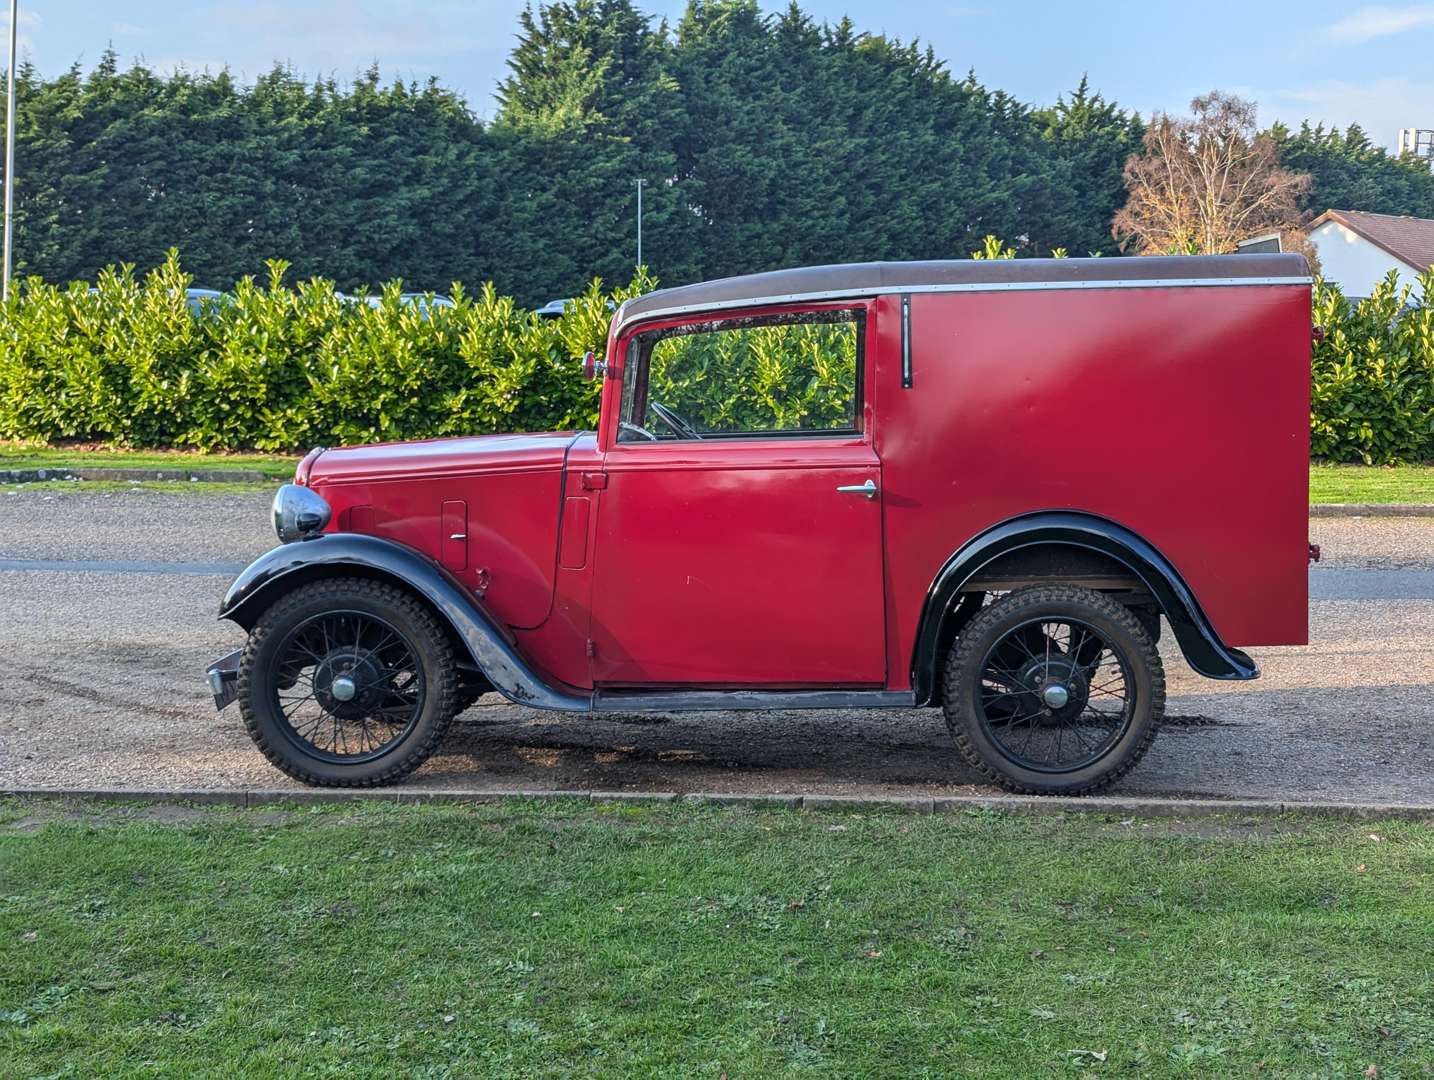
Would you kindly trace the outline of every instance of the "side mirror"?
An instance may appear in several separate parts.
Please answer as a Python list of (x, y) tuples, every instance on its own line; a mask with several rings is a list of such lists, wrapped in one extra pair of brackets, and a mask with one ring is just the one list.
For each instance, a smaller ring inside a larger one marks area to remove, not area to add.
[(606, 372), (606, 361), (598, 358), (594, 351), (589, 350), (581, 359), (583, 377), (591, 381), (600, 377)]

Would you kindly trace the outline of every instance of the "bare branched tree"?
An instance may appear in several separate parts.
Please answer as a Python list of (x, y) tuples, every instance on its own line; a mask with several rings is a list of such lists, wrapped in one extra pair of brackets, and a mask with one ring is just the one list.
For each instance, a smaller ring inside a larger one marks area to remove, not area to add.
[(1129, 200), (1113, 219), (1113, 233), (1123, 248), (1142, 254), (1208, 254), (1234, 252), (1238, 240), (1278, 230), (1286, 239), (1286, 250), (1307, 247), (1297, 230), (1300, 222), (1299, 199), (1309, 189), (1310, 177), (1281, 168), (1273, 140), (1256, 130), (1256, 104), (1215, 91), (1193, 101), (1189, 119), (1156, 114), (1143, 137), (1143, 152), (1130, 158), (1124, 170)]

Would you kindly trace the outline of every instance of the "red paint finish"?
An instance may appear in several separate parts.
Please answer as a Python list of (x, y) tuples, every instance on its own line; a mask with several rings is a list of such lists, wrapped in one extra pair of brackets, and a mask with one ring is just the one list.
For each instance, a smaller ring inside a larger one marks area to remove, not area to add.
[(305, 459), (312, 482), (342, 483), (357, 480), (423, 480), (480, 473), (524, 471), (561, 466), (565, 452), (575, 436), (572, 432), (536, 434), (507, 434), (357, 446), (316, 452)]
[(565, 500), (559, 566), (564, 569), (584, 569), (587, 560), (589, 514), (591, 501), (588, 497), (570, 497)]
[[(550, 616), (538, 627), (516, 632), (520, 650), (550, 682), (588, 690), (593, 686), (590, 670), (589, 639), (593, 573), (592, 559), (588, 558), (582, 567), (558, 567)], [(576, 437), (568, 451), (566, 475), (564, 479), (565, 504), (573, 498), (587, 498), (591, 505), (585, 524), (564, 513), (562, 545), (569, 552), (581, 544), (591, 553), (603, 491), (587, 488), (582, 479), (589, 475), (601, 476), (602, 457), (594, 434), (584, 433)], [(569, 529), (584, 531), (585, 540), (569, 534)]]
[[(569, 433), (537, 436), (493, 436), (325, 451), (312, 465), (308, 484), (332, 504), (336, 526), (342, 526), (348, 507), (372, 506), (367, 531), (405, 543), (440, 561), (459, 558), (458, 543), (447, 539), (458, 531), (467, 535), (463, 569), (448, 563), (464, 584), (481, 593), (496, 616), (515, 628), (539, 626), (548, 616), (553, 596), (564, 457), (575, 436)], [(445, 502), (466, 502), (467, 528), (450, 528), (445, 521)], [(488, 587), (481, 588), (485, 572)]]
[(1106, 517), (1139, 533), (1174, 563), (1227, 645), (1303, 644), (1307, 639), (1308, 446), (1310, 293), (1304, 285), (916, 294), (911, 299), (913, 387), (901, 388), (897, 296), (884, 297), (876, 366), (876, 448), (884, 468), (890, 640), (893, 688), (905, 688), (925, 592), (943, 563), (965, 540), (1009, 517), (1046, 509), (1075, 509)]
[(467, 504), (461, 500), (449, 500), (442, 503), (440, 538), (443, 565), (456, 572), (465, 570), (467, 566)]
[[(600, 428), (606, 478), (595, 536), (591, 632), (593, 681), (600, 685), (650, 685), (799, 687), (816, 685), (883, 686), (886, 676), (880, 500), (835, 491), (838, 486), (881, 483), (881, 465), (870, 443), (870, 410), (864, 406), (860, 434), (646, 443), (616, 441), (627, 336), (611, 347)], [(774, 305), (762, 309), (763, 315), (834, 309), (866, 312), (868, 342), (874, 334), (874, 303)], [(642, 330), (693, 323), (698, 316), (646, 322)], [(862, 403), (870, 398), (871, 364), (862, 363)]]
[(850, 437), (627, 444), (612, 447), (606, 457), (608, 479), (597, 530), (592, 627), (594, 680), (601, 684), (781, 685), (840, 684), (881, 686), (885, 678), (880, 501), (835, 491), (838, 486), (882, 481), (877, 457), (865, 440)]
[[(911, 296), (912, 387), (901, 386), (900, 298), (746, 309), (748, 315), (831, 307), (866, 310), (860, 434), (619, 444), (616, 435), (625, 340), (610, 340), (600, 432), (456, 439), (328, 451), (304, 459), (303, 478), (335, 508), (333, 529), (373, 532), (413, 546), (450, 567), (512, 629), (522, 655), (554, 686), (649, 685), (786, 687), (839, 686), (906, 689), (925, 594), (943, 563), (970, 538), (1005, 519), (1042, 510), (1078, 510), (1108, 518), (1140, 534), (1171, 560), (1228, 646), (1298, 644), (1307, 641), (1307, 515), (1310, 306), (1307, 285), (920, 292)], [(880, 489), (876, 500), (835, 490), (869, 480)], [(641, 329), (718, 316), (688, 315)]]

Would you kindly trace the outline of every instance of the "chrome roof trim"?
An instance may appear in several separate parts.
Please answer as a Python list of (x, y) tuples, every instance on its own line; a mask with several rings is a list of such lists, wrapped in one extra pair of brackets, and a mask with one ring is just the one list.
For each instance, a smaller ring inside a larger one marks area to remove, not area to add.
[(1273, 286), (1310, 286), (1314, 282), (1311, 276), (1286, 277), (1178, 278), (1053, 281), (1041, 282), (975, 282), (922, 285), (896, 285), (778, 295), (699, 303), (646, 310), (630, 317), (625, 315), (626, 302), (616, 313), (615, 335), (624, 332), (629, 324), (688, 314), (701, 314), (761, 306), (862, 299), (882, 295), (962, 292), (993, 292), (1154, 288)]

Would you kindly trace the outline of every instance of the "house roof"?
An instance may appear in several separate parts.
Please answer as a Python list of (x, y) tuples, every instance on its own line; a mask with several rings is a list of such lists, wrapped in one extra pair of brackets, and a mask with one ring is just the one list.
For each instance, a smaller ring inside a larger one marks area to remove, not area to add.
[(1346, 210), (1330, 209), (1311, 222), (1306, 231), (1310, 232), (1330, 221), (1337, 222), (1386, 252), (1422, 272), (1434, 267), (1434, 219)]
[(1153, 282), (1168, 284), (1216, 284), (1246, 279), (1285, 281), (1306, 280), (1309, 270), (1303, 257), (1296, 254), (1254, 254), (1246, 255), (1121, 257), (1098, 258), (879, 262), (784, 269), (663, 289), (628, 300), (618, 312), (616, 324), (619, 329), (640, 318), (717, 308), (732, 308), (772, 301), (812, 301), (904, 292), (1096, 287)]

